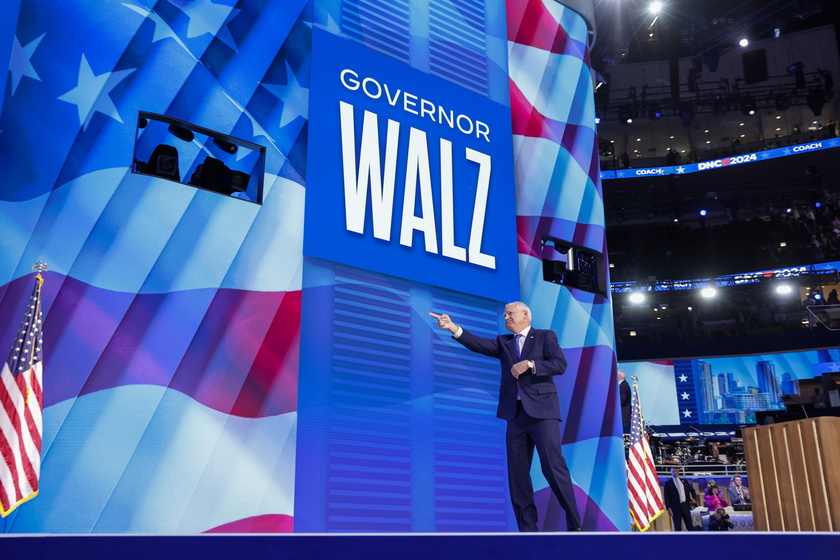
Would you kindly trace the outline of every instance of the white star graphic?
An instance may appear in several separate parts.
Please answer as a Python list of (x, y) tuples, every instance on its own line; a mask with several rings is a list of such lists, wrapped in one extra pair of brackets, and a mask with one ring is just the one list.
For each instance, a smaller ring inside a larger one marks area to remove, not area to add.
[(836, 362), (832, 362), (828, 367), (831, 372), (836, 372), (840, 371), (840, 365)]
[(299, 117), (308, 118), (308, 111), (309, 89), (301, 86), (298, 81), (292, 70), (286, 61), (287, 85), (267, 84), (262, 85), (282, 101), (283, 105), (279, 127), (281, 128)]
[(680, 166), (676, 168), (678, 174), (682, 174), (685, 172), (685, 168), (681, 166)]
[(763, 151), (761, 155), (761, 158), (765, 160), (770, 158), (770, 153), (767, 151)]
[(692, 414), (690, 410), (687, 409), (683, 411), (683, 414), (686, 419), (687, 418), (691, 417), (691, 413)]
[[(327, 11), (326, 16), (327, 21), (326, 25), (319, 23), (315, 23), (314, 26), (319, 28), (324, 29), (334, 35), (340, 36), (342, 34), (341, 29)], [(316, 10), (321, 12), (326, 12), (326, 10), (322, 8), (319, 10), (318, 7), (323, 6), (319, 3), (316, 3)], [(312, 27), (314, 25), (310, 22), (305, 22), (307, 26)], [(318, 19), (323, 19), (321, 18), (315, 18)]]
[(792, 154), (792, 152), (789, 148), (785, 148), (783, 151), (783, 153), (787, 156)]
[(31, 63), (31, 59), (34, 53), (45, 34), (42, 35), (25, 46), (21, 46), (16, 36), (14, 39), (10, 61), (11, 83), (11, 93), (13, 96), (22, 77), (28, 77), (40, 81), (40, 78)]
[(683, 374), (679, 376), (679, 381), (681, 382), (685, 382), (688, 380), (687, 376)]
[(123, 3), (124, 6), (141, 15), (150, 19), (154, 22), (155, 26), (154, 34), (152, 40), (153, 43), (167, 38), (172, 38), (181, 46), (186, 50), (188, 50), (186, 46), (168, 24), (156, 13), (139, 6)]
[(687, 400), (690, 398), (690, 394), (684, 392), (681, 394), (682, 400)]
[(136, 69), (131, 69), (105, 73), (95, 76), (83, 53), (78, 75), (78, 83), (76, 87), (59, 97), (58, 99), (73, 104), (77, 105), (80, 122), (85, 130), (94, 114), (99, 112), (111, 117), (119, 122), (123, 122), (113, 102), (109, 96), (110, 92), (126, 77)]
[(209, 33), (216, 36), (225, 23), (229, 16), (238, 14), (239, 10), (232, 7), (218, 4), (214, 4), (211, 0), (197, 0), (188, 3), (180, 2), (173, 2), (169, 0), (186, 14), (190, 20), (187, 31), (187, 38), (190, 39)]

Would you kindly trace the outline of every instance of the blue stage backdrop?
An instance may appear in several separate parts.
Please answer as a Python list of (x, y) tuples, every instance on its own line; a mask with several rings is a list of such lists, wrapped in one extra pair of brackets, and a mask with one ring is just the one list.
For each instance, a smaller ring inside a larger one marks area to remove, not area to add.
[[(31, 284), (31, 265), (48, 262), (44, 285), (44, 426), (40, 492), (0, 521), (4, 532), (189, 534), (366, 531), (507, 531), (515, 528), (506, 492), (503, 422), (494, 418), (498, 364), (467, 352), (431, 324), (428, 311), (445, 311), (473, 331), (491, 336), (503, 330), (499, 318), (504, 301), (521, 298), (533, 307), (536, 326), (557, 330), (571, 364), (560, 380), (565, 447), (586, 529), (629, 529), (610, 304), (604, 296), (542, 280), (543, 235), (606, 255), (586, 22), (556, 0), (463, 1), (321, 0), (10, 0), (0, 8), (0, 54), (10, 53), (0, 117), (0, 353), (10, 350)], [(264, 161), (256, 167), (228, 145), (199, 142), (175, 127), (165, 139), (169, 161), (135, 151), (135, 140), (153, 136), (137, 116), (142, 111), (170, 117), (265, 149)], [(264, 165), (262, 200), (225, 191), (241, 171)], [(544, 529), (563, 527), (562, 513), (534, 470)], [(217, 186), (188, 184), (207, 157), (223, 161)]]

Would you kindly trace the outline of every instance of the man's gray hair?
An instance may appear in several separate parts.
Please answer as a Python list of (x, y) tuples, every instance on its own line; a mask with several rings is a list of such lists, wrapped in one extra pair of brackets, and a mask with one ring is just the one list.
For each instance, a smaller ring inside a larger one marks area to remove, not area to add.
[(528, 316), (532, 318), (532, 314), (530, 309), (529, 306), (524, 303), (520, 301), (515, 301), (517, 302), (512, 302), (507, 305), (512, 305), (519, 309), (522, 309), (526, 311)]

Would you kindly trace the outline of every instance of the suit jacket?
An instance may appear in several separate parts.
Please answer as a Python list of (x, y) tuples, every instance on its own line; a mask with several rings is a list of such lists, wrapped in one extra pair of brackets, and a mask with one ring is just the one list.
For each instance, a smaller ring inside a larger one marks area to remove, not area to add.
[(628, 382), (626, 380), (622, 380), (619, 385), (620, 393), (620, 398), (622, 418), (622, 424), (626, 426), (630, 425), (631, 419), (631, 389)]
[[(516, 358), (515, 338), (513, 334), (500, 335), (494, 339), (481, 338), (463, 329), (461, 336), (456, 340), (473, 352), (500, 359), (501, 371), (497, 417), (507, 420), (512, 420), (516, 417), (518, 391), (525, 411), (530, 417), (542, 419), (561, 419), (559, 397), (553, 376), (563, 374), (568, 363), (553, 331), (536, 329), (532, 327), (525, 338), (520, 360)], [(509, 372), (514, 363), (522, 360), (532, 360), (535, 364), (534, 372), (522, 374), (518, 380)]]
[[(673, 478), (669, 478), (665, 483), (664, 488), (664, 501), (667, 509), (674, 509), (678, 508), (680, 504), (679, 493)], [(684, 488), (685, 501), (688, 502), (697, 497), (696, 493), (692, 485), (687, 480), (680, 478)]]
[(746, 503), (750, 503), (750, 497), (748, 493), (748, 489), (746, 486), (742, 486), (744, 493), (744, 498), (743, 500), (739, 497), (737, 487), (733, 486), (727, 487), (729, 497), (732, 504)]

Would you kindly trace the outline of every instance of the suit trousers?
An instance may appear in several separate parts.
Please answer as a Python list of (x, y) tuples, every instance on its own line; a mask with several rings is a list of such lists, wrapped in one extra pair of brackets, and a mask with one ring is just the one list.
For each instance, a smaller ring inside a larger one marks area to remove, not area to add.
[(539, 456), (542, 472), (566, 514), (567, 528), (574, 529), (580, 527), (580, 519), (575, 500), (573, 487), (569, 471), (561, 450), (560, 421), (556, 419), (539, 419), (529, 416), (524, 410), (520, 400), (517, 407), (517, 414), (513, 420), (508, 421), (506, 433), (506, 442), (510, 496), (518, 526), (520, 532), (536, 532), (538, 518), (530, 472), (535, 447)]
[(671, 508), (674, 527), (674, 531), (681, 531), (682, 520), (684, 521), (687, 531), (695, 530), (693, 524), (691, 517), (691, 506), (690, 502), (681, 502), (678, 506)]

